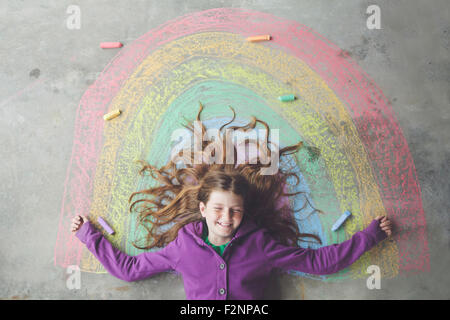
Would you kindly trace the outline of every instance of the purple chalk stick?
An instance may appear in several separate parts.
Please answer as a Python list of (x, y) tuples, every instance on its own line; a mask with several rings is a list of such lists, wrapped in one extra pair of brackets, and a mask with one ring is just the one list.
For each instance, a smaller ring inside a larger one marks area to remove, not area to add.
[(98, 221), (102, 226), (109, 234), (113, 234), (114, 232), (114, 231), (106, 222), (103, 218), (99, 217), (98, 216)]

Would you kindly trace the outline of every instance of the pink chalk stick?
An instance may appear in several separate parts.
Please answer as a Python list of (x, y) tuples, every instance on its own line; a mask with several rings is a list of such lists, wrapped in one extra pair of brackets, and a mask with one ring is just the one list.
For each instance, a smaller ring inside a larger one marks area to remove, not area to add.
[(123, 46), (124, 45), (120, 42), (102, 42), (101, 44), (100, 42), (100, 47), (103, 48), (118, 48)]
[(104, 218), (98, 217), (98, 220), (97, 220), (102, 226), (109, 234), (114, 234), (114, 230), (106, 223), (107, 222), (102, 219)]

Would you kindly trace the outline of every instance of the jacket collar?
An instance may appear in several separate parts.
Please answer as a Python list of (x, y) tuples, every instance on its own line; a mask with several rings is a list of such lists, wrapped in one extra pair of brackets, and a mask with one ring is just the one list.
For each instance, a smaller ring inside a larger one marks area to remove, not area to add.
[[(202, 238), (203, 233), (206, 227), (206, 223), (203, 219), (198, 221), (192, 222), (186, 225), (186, 231), (193, 236), (194, 239), (201, 245), (206, 245)], [(248, 217), (244, 216), (241, 223), (231, 241), (242, 237), (252, 232), (253, 231), (258, 229), (258, 226)]]

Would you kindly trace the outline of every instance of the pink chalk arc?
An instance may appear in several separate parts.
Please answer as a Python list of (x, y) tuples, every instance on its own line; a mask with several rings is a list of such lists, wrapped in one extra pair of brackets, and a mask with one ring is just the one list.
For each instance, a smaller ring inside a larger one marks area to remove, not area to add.
[[(55, 248), (55, 264), (66, 266), (80, 261), (82, 245), (68, 231), (71, 217), (89, 211), (93, 183), (91, 179), (96, 171), (96, 162), (103, 143), (103, 115), (108, 112), (108, 107), (128, 78), (140, 64), (151, 52), (164, 44), (184, 36), (196, 33), (218, 31), (240, 34), (245, 38), (255, 35), (270, 34), (272, 39), (258, 44), (280, 49), (304, 62), (317, 73), (346, 105), (370, 160), (383, 202), (389, 217), (394, 220), (398, 228), (394, 238), (399, 250), (399, 270), (401, 274), (429, 271), (429, 257), (425, 217), (423, 209), (420, 189), (414, 164), (405, 138), (389, 103), (380, 89), (344, 51), (311, 29), (297, 22), (277, 17), (267, 13), (233, 8), (218, 8), (187, 14), (170, 21), (144, 35), (135, 41), (122, 48), (104, 70), (98, 79), (86, 92), (81, 99), (77, 113), (72, 154), (67, 173), (59, 224), (58, 236)], [(78, 250), (67, 250), (69, 246)]]

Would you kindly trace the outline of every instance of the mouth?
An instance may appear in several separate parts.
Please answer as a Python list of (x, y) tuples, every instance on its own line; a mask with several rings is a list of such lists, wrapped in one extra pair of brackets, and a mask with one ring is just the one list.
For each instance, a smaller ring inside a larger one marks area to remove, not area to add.
[(230, 222), (229, 224), (217, 222), (219, 223), (216, 223), (224, 229), (228, 230), (232, 228), (232, 224)]

